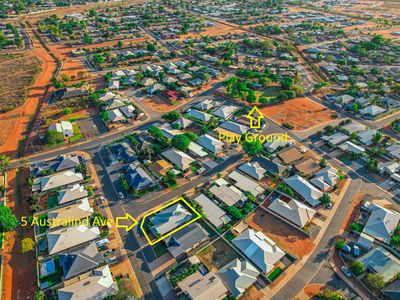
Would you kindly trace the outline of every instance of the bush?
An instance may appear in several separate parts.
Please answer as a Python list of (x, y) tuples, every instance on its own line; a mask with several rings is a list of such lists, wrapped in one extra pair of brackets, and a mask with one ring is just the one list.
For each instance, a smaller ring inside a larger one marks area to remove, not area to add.
[(12, 214), (11, 209), (2, 204), (0, 204), (0, 231), (5, 232), (13, 230), (17, 225), (18, 223), (18, 219), (13, 215)]
[(370, 273), (370, 274), (367, 275), (366, 280), (369, 286), (375, 291), (379, 291), (383, 288), (385, 287), (385, 282), (382, 275)]
[(350, 270), (357, 276), (364, 272), (365, 268), (364, 264), (361, 262), (357, 260), (354, 260), (350, 265)]
[(335, 241), (334, 246), (337, 250), (339, 250), (343, 249), (343, 248), (345, 245), (345, 240), (343, 238), (339, 238)]
[(345, 300), (345, 298), (337, 291), (332, 291), (328, 289), (325, 289), (325, 290), (318, 294), (317, 296), (322, 299), (331, 300)]
[(359, 232), (362, 232), (363, 228), (363, 226), (361, 224), (354, 222), (352, 223), (351, 223), (349, 227), (351, 231), (352, 230)]
[(285, 128), (287, 128), (291, 130), (294, 129), (294, 126), (291, 124), (287, 122), (286, 122), (282, 124)]
[(35, 247), (35, 243), (33, 239), (31, 238), (24, 238), (21, 242), (21, 252), (24, 253), (28, 252), (29, 251), (33, 251)]

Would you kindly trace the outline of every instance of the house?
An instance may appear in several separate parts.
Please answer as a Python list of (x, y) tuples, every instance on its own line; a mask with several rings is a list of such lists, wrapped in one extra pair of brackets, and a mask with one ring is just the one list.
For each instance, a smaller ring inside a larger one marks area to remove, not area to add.
[(169, 163), (165, 160), (161, 159), (151, 163), (148, 167), (149, 170), (159, 176), (162, 176), (166, 174), (172, 169), (173, 169), (173, 165)]
[(198, 195), (194, 200), (195, 201), (203, 208), (203, 212), (206, 216), (209, 221), (217, 228), (229, 223), (231, 220), (227, 215), (224, 210), (223, 210), (216, 204), (213, 201), (203, 194)]
[(386, 174), (391, 175), (395, 173), (400, 170), (400, 165), (398, 162), (392, 161), (389, 161), (385, 162), (379, 162), (377, 166), (380, 173), (382, 174)]
[(150, 188), (154, 187), (156, 183), (155, 181), (150, 174), (147, 173), (145, 169), (141, 167), (136, 164), (131, 164), (127, 166), (124, 168), (125, 178), (129, 185), (136, 191), (143, 191)]
[(59, 94), (59, 99), (62, 100), (70, 99), (75, 98), (87, 96), (89, 94), (88, 90), (80, 88), (68, 87), (63, 89), (62, 89)]
[(277, 150), (279, 149), (277, 148), (284, 148), (288, 146), (293, 144), (293, 143), (292, 139), (288, 137), (288, 139), (281, 138), (277, 139), (273, 139), (272, 141), (266, 141), (263, 146), (264, 148), (273, 152)]
[(51, 131), (56, 131), (63, 134), (64, 137), (72, 137), (74, 134), (73, 126), (71, 122), (65, 121), (61, 121), (60, 123), (56, 123), (49, 126), (48, 130)]
[(400, 260), (387, 250), (381, 246), (379, 246), (371, 250), (361, 257), (360, 256), (359, 260), (365, 267), (367, 271), (381, 275), (383, 278), (384, 282), (388, 282), (397, 276), (396, 275), (400, 273)]
[(360, 142), (363, 144), (368, 146), (373, 144), (373, 138), (377, 131), (373, 129), (367, 129), (365, 130), (360, 132), (359, 131), (357, 135), (358, 137)]
[(207, 232), (197, 223), (192, 223), (173, 234), (165, 239), (165, 242), (167, 246), (168, 250), (174, 258), (181, 256), (181, 255), (189, 252), (195, 248), (199, 245), (208, 240), (209, 236)]
[(359, 123), (355, 123), (351, 122), (353, 123), (349, 123), (341, 127), (344, 129), (350, 134), (365, 130), (366, 128), (365, 126)]
[(257, 163), (264, 169), (268, 172), (272, 174), (279, 175), (283, 173), (287, 168), (287, 167), (282, 165), (280, 162), (278, 158), (276, 158), (272, 160), (270, 160), (262, 156), (257, 156), (252, 159), (252, 162)]
[(172, 148), (161, 153), (161, 155), (171, 162), (176, 166), (182, 170), (184, 171), (190, 168), (190, 164), (196, 161), (191, 157), (185, 153), (181, 151), (174, 148)]
[(265, 191), (258, 183), (243, 175), (236, 171), (233, 171), (228, 175), (229, 179), (233, 180), (236, 187), (237, 186), (241, 190), (250, 192), (253, 196), (257, 197)]
[(189, 147), (188, 145), (188, 150), (190, 154), (194, 155), (194, 156), (202, 158), (207, 156), (208, 154), (208, 153), (204, 151), (202, 147), (198, 144), (194, 142), (190, 142)]
[(117, 109), (122, 107), (125, 106), (124, 100), (121, 98), (119, 97), (117, 98), (118, 97), (111, 99), (105, 102), (105, 104), (100, 108), (104, 111), (108, 111)]
[(125, 122), (126, 120), (125, 116), (122, 113), (119, 109), (108, 110), (109, 121), (113, 123), (118, 122)]
[(98, 251), (97, 247), (94, 241), (89, 244), (81, 246), (74, 250), (59, 254), (60, 267), (61, 266), (63, 270), (63, 276), (65, 280), (72, 278), (76, 276), (97, 268), (100, 264), (104, 263), (104, 258), (101, 252)]
[(190, 109), (187, 113), (188, 116), (199, 120), (204, 122), (208, 122), (211, 118), (212, 116), (210, 114), (196, 110), (197, 109)]
[(312, 206), (314, 207), (321, 203), (319, 199), (322, 197), (323, 193), (316, 188), (305, 179), (302, 177), (298, 175), (294, 175), (290, 177), (285, 179), (285, 183), (290, 187), (297, 193), (307, 202)]
[(203, 275), (198, 271), (179, 282), (178, 281), (178, 286), (189, 299), (198, 300), (209, 300), (211, 299), (216, 300), (220, 300), (226, 297), (228, 291), (222, 281), (214, 272), (210, 272), (205, 275)]
[(76, 203), (56, 209), (48, 211), (47, 215), (49, 221), (51, 221), (49, 229), (53, 229), (58, 227), (63, 226), (66, 220), (79, 220), (83, 219), (88, 218), (93, 214), (93, 209), (89, 203), (88, 198), (83, 198)]
[(88, 196), (88, 193), (84, 186), (77, 184), (73, 185), (73, 186), (59, 191), (57, 196), (58, 204), (60, 205), (73, 201), (84, 198)]
[(155, 214), (151, 217), (151, 221), (153, 225), (149, 228), (154, 235), (163, 235), (182, 225), (186, 223), (192, 219), (192, 214), (180, 203), (176, 203), (164, 209)]
[(198, 138), (197, 143), (211, 152), (215, 154), (217, 154), (223, 151), (224, 143), (221, 141), (207, 134), (204, 134)]
[(253, 162), (248, 162), (244, 164), (239, 167), (239, 170), (257, 180), (257, 181), (261, 180), (264, 176), (266, 172), (266, 168), (265, 170), (258, 162)]
[(370, 105), (365, 108), (359, 110), (359, 111), (361, 114), (370, 116), (374, 117), (381, 114), (385, 112), (386, 110), (378, 106), (374, 105)]
[(172, 69), (176, 69), (178, 68), (175, 64), (171, 62), (168, 62), (162, 65), (168, 70)]
[(400, 298), (400, 280), (396, 279), (398, 280), (393, 281), (390, 285), (386, 287), (381, 291), (385, 296), (387, 299), (391, 300), (395, 300)]
[(310, 182), (322, 191), (325, 191), (331, 189), (337, 182), (339, 178), (338, 174), (337, 176), (338, 170), (335, 168), (330, 166), (326, 166), (326, 167), (315, 173), (315, 177), (310, 180)]
[(183, 73), (178, 76), (179, 80), (184, 81), (193, 79), (193, 78), (190, 74), (186, 73)]
[(229, 186), (225, 184), (221, 184), (223, 185), (216, 185), (212, 186), (209, 190), (217, 199), (223, 202), (227, 205), (230, 206), (244, 203), (247, 199), (243, 193), (233, 186)]
[(122, 161), (126, 163), (130, 163), (135, 161), (138, 159), (137, 158), (134, 151), (127, 142), (121, 142), (113, 145), (109, 148), (111, 153), (120, 161)]
[(50, 173), (55, 172), (60, 172), (66, 170), (72, 170), (81, 165), (80, 156), (76, 155), (62, 155), (53, 160), (39, 163), (36, 165), (32, 165), (31, 168), (30, 175), (33, 177), (43, 176)]
[(292, 198), (288, 203), (278, 198), (271, 203), (268, 207), (268, 210), (272, 212), (285, 220), (296, 227), (302, 228), (311, 221), (316, 212), (315, 210), (296, 200)]
[(74, 247), (94, 240), (100, 237), (100, 231), (98, 227), (88, 227), (84, 225), (78, 225), (76, 226), (72, 226), (59, 229), (47, 233), (47, 239), (48, 251), (50, 255), (58, 253)]
[(296, 161), (302, 158), (303, 156), (303, 155), (296, 147), (292, 146), (292, 147), (287, 148), (280, 151), (277, 154), (278, 157), (287, 164), (291, 164)]
[(319, 170), (320, 168), (318, 162), (315, 158), (311, 157), (305, 157), (300, 160), (294, 163), (294, 167), (299, 173), (304, 175), (305, 176), (309, 176), (313, 174)]
[(227, 119), (228, 118), (235, 113), (238, 109), (238, 107), (233, 105), (223, 105), (215, 110), (213, 113), (213, 115), (223, 119)]
[(279, 260), (285, 256), (285, 252), (278, 247), (274, 241), (273, 241), (260, 231), (256, 231), (253, 229), (249, 228), (231, 241), (248, 259), (264, 273), (268, 273), (273, 270), (275, 265)]
[(156, 84), (149, 86), (146, 88), (146, 92), (149, 94), (154, 94), (161, 91), (163, 91), (167, 88), (164, 85), (157, 83)]
[(119, 109), (123, 114), (126, 118), (132, 118), (136, 116), (136, 112), (135, 114), (136, 108), (132, 105), (128, 105), (126, 106), (120, 107)]
[(178, 124), (180, 129), (184, 129), (190, 126), (190, 125), (194, 122), (186, 118), (182, 117), (180, 117), (180, 118), (173, 122), (172, 124)]
[(111, 90), (119, 90), (120, 86), (120, 84), (119, 80), (110, 80), (108, 84), (108, 89)]
[(399, 223), (400, 219), (400, 213), (383, 207), (375, 203), (371, 203), (368, 208), (371, 213), (366, 224), (365, 224), (363, 232), (369, 235), (382, 242), (389, 244), (391, 240), (391, 237)]
[(351, 138), (347, 135), (341, 132), (337, 132), (333, 134), (328, 136), (322, 136), (321, 140), (322, 139), (323, 140), (331, 146), (334, 147), (350, 139)]
[(231, 121), (226, 121), (220, 125), (220, 128), (222, 128), (226, 130), (237, 134), (242, 135), (246, 133), (250, 130), (250, 128), (244, 125), (239, 124)]
[(142, 79), (140, 83), (142, 86), (147, 87), (148, 87), (157, 83), (157, 81), (155, 79), (147, 77), (146, 77)]
[(198, 103), (194, 106), (197, 109), (207, 111), (216, 107), (220, 105), (220, 102), (210, 99), (205, 99), (205, 100)]
[(392, 158), (395, 158), (400, 159), (400, 145), (398, 144), (393, 144), (387, 147), (386, 146), (387, 155)]
[(241, 261), (238, 259), (236, 259), (226, 265), (217, 272), (217, 274), (221, 279), (230, 292), (235, 298), (239, 298), (247, 289), (257, 281), (257, 277), (260, 273), (255, 267), (246, 260)]
[(372, 237), (363, 232), (362, 232), (359, 237), (357, 241), (357, 245), (367, 250), (369, 250), (372, 248), (375, 241), (376, 240)]
[(118, 284), (114, 281), (108, 265), (106, 265), (96, 269), (92, 271), (88, 277), (79, 278), (79, 281), (76, 282), (59, 289), (58, 292), (58, 299), (61, 300), (88, 299), (99, 300), (115, 295), (118, 291)]
[(199, 78), (195, 78), (191, 80), (190, 79), (189, 84), (192, 86), (198, 86), (203, 84), (203, 80)]
[(42, 177), (36, 178), (33, 183), (32, 187), (32, 191), (37, 192), (44, 192), (63, 187), (76, 183), (80, 182), (84, 180), (82, 173), (74, 173), (76, 171), (68, 170), (66, 171)]
[(349, 141), (346, 141), (346, 142), (340, 145), (339, 146), (340, 149), (351, 154), (357, 154), (357, 155), (361, 154), (365, 152), (365, 150), (364, 148), (353, 143)]

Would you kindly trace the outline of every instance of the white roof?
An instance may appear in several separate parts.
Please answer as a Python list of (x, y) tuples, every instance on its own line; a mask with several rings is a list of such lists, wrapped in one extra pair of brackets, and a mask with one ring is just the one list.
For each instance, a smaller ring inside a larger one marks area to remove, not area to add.
[(263, 178), (266, 171), (258, 162), (247, 162), (239, 167), (239, 170), (250, 176), (258, 181), (262, 179)]
[(85, 187), (79, 184), (77, 184), (69, 188), (59, 191), (58, 198), (58, 204), (62, 204), (88, 196), (88, 192), (86, 191)]
[(211, 119), (211, 115), (207, 113), (203, 112), (193, 109), (191, 109), (187, 114), (192, 117), (198, 119), (202, 121), (209, 121)]
[(296, 200), (292, 199), (287, 203), (279, 199), (275, 199), (268, 207), (268, 209), (279, 215), (294, 224), (300, 228), (304, 227), (308, 222), (312, 219), (316, 212), (315, 210)]
[(236, 171), (232, 171), (228, 176), (230, 178), (234, 180), (235, 182), (235, 186), (244, 191), (248, 191), (256, 197), (260, 194), (261, 194), (265, 191), (258, 183)]
[(181, 151), (174, 148), (172, 148), (161, 153), (161, 155), (168, 159), (170, 161), (178, 167), (183, 170), (185, 170), (189, 168), (191, 163), (195, 161), (194, 159), (185, 153)]
[(93, 212), (93, 207), (92, 209), (89, 203), (88, 198), (84, 198), (78, 202), (78, 203), (66, 206), (56, 209), (52, 210), (47, 213), (49, 220), (52, 220), (51, 226), (48, 228), (54, 228), (62, 226), (66, 222), (65, 220), (73, 219), (76, 220), (83, 219), (91, 216)]
[(285, 183), (287, 184), (300, 195), (304, 198), (304, 200), (314, 207), (320, 203), (320, 198), (322, 197), (323, 193), (316, 188), (305, 179), (299, 175), (295, 175), (293, 176), (285, 179)]
[(386, 110), (378, 106), (374, 105), (371, 105), (363, 109), (360, 109), (360, 113), (365, 114), (372, 115), (370, 116), (375, 116), (380, 114), (386, 111)]
[(60, 187), (79, 182), (83, 180), (83, 175), (80, 173), (76, 173), (72, 170), (68, 170), (68, 171), (58, 173), (42, 177), (37, 178), (34, 182), (32, 187), (33, 191), (42, 191), (42, 192), (54, 189)]
[(207, 134), (204, 134), (198, 138), (197, 143), (205, 148), (215, 154), (217, 154), (223, 150), (224, 143), (221, 141)]
[(346, 142), (340, 145), (339, 144), (339, 148), (345, 151), (351, 152), (357, 154), (361, 154), (366, 151), (365, 150), (364, 148), (353, 143), (349, 141), (346, 141)]
[(251, 261), (259, 268), (264, 272), (267, 273), (271, 271), (276, 263), (284, 256), (285, 256), (285, 252), (276, 245), (276, 243), (269, 238), (263, 233), (249, 228), (240, 235), (232, 240), (232, 243)]
[(109, 113), (109, 117), (111, 122), (116, 122), (126, 120), (125, 116), (123, 115), (121, 111), (118, 108), (116, 109), (111, 110), (107, 113)]
[(198, 144), (194, 142), (190, 142), (188, 149), (189, 150), (195, 155), (199, 157), (204, 157), (208, 155), (208, 153), (202, 150), (203, 148)]
[(373, 142), (373, 137), (374, 135), (377, 131), (373, 129), (370, 128), (363, 131), (357, 133), (359, 134), (357, 134), (360, 140), (360, 142), (366, 145), (371, 145)]
[(231, 105), (224, 105), (220, 107), (213, 112), (213, 115), (220, 117), (224, 119), (225, 119), (231, 116), (238, 108), (237, 106)]
[(338, 170), (330, 166), (328, 166), (324, 168), (315, 173), (315, 177), (309, 181), (321, 190), (324, 191), (328, 189), (333, 187), (336, 183), (338, 179)]
[(244, 125), (240, 124), (230, 121), (226, 121), (220, 125), (220, 129), (221, 128), (231, 132), (242, 135), (248, 132), (250, 128)]
[(206, 196), (203, 194), (201, 194), (194, 199), (198, 204), (202, 206), (204, 213), (209, 221), (216, 227), (219, 227), (225, 224), (229, 223), (230, 219), (222, 209), (210, 199)]
[(347, 124), (341, 127), (346, 130), (351, 134), (352, 133), (361, 131), (366, 129), (367, 128), (363, 125), (359, 123), (352, 123), (354, 122)]
[(369, 208), (372, 211), (364, 228), (363, 232), (383, 242), (390, 243), (391, 237), (400, 220), (400, 214), (392, 210), (387, 209), (378, 205), (372, 202)]

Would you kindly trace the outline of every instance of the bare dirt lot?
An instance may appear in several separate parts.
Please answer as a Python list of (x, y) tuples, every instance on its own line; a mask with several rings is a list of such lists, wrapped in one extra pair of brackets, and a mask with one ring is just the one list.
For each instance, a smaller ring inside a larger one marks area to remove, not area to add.
[(182, 104), (181, 101), (174, 105), (158, 96), (153, 96), (153, 97), (143, 100), (142, 103), (152, 110), (158, 112), (166, 112), (170, 111), (174, 109), (178, 106)]
[(280, 248), (300, 259), (311, 252), (315, 245), (308, 236), (300, 231), (295, 229), (276, 217), (259, 208), (255, 212), (246, 218), (246, 223), (257, 230), (261, 231), (277, 243)]
[[(211, 36), (209, 37), (216, 36), (221, 36), (225, 35), (243, 33), (244, 31), (240, 29), (231, 27), (231, 26), (219, 23), (214, 22), (213, 26), (206, 27), (204, 31), (197, 33), (190, 33), (179, 36), (179, 39), (197, 38), (203, 36)], [(238, 26), (233, 24), (233, 26), (237, 27)], [(230, 23), (226, 22), (224, 22), (228, 24)]]
[(289, 100), (273, 105), (264, 107), (260, 109), (266, 116), (281, 124), (286, 123), (293, 125), (294, 129), (299, 131), (309, 129), (315, 126), (321, 125), (330, 121), (333, 119), (331, 116), (332, 111), (325, 107), (307, 98), (294, 98), (296, 99)]

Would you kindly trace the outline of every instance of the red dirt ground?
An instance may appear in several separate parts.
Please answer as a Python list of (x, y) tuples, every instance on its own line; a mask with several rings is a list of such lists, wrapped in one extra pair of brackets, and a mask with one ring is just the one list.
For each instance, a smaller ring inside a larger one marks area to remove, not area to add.
[(259, 231), (261, 231), (269, 237), (276, 242), (279, 247), (300, 259), (311, 252), (315, 246), (311, 239), (306, 235), (298, 230), (295, 229), (290, 226), (272, 215), (259, 208), (255, 212), (250, 215), (246, 218), (246, 222), (252, 227)]
[(276, 122), (282, 124), (286, 122), (294, 126), (294, 130), (305, 130), (328, 122), (332, 120), (331, 115), (332, 111), (325, 107), (307, 98), (294, 98), (296, 99), (289, 100), (273, 105), (264, 107), (259, 109), (267, 116)]
[[(17, 300), (21, 299), (33, 299), (34, 294), (37, 289), (36, 282), (36, 261), (34, 255), (34, 251), (22, 254), (21, 251), (21, 239), (28, 237), (33, 238), (33, 229), (30, 227), (17, 227), (17, 230), (7, 233), (3, 255), (4, 255), (4, 278), (2, 294), (4, 299), (13, 299)], [(8, 202), (7, 206), (11, 208), (14, 215), (15, 215), (19, 218), (28, 214), (26, 205), (17, 201), (16, 194), (16, 171), (14, 170), (7, 173), (8, 186), (7, 197)], [(25, 183), (25, 187), (22, 191), (22, 195), (26, 195), (29, 194), (29, 188)], [(25, 170), (21, 177), (25, 179), (28, 175)]]

